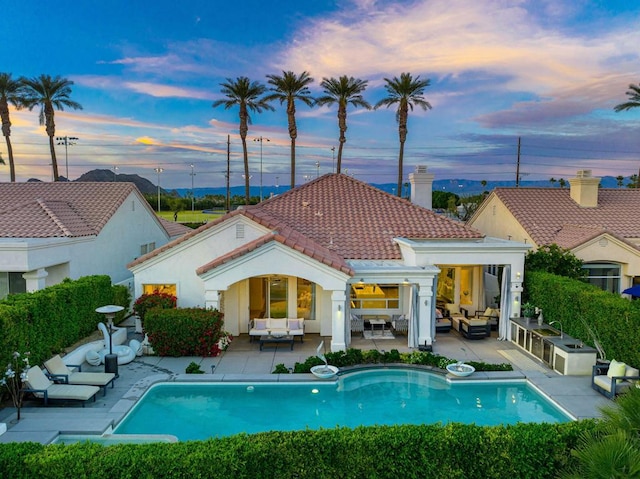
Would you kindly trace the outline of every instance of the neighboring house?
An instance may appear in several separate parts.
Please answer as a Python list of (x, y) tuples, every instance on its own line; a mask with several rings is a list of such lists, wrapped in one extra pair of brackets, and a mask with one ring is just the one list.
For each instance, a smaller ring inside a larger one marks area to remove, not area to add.
[(101, 274), (109, 275), (114, 283), (130, 284), (133, 279), (126, 265), (136, 258), (191, 230), (183, 226), (159, 220), (144, 198), (132, 183), (28, 182), (28, 183), (0, 183), (0, 299), (10, 293), (33, 291), (61, 282), (65, 278), (76, 279), (83, 276)]
[(129, 267), (134, 274), (136, 296), (156, 290), (175, 293), (180, 307), (213, 307), (225, 312), (225, 329), (234, 334), (247, 333), (250, 319), (262, 317), (305, 318), (305, 331), (331, 337), (331, 350), (344, 350), (350, 342), (350, 315), (383, 316), (406, 315), (410, 319), (408, 339), (409, 346), (431, 345), (435, 337), (435, 302), (452, 303), (466, 306), (471, 310), (485, 306), (484, 287), (485, 266), (506, 267), (508, 288), (505, 295), (509, 301), (519, 299), (524, 258), (529, 246), (521, 243), (486, 238), (478, 231), (430, 211), (433, 176), (421, 166), (411, 177), (413, 200), (422, 202), (424, 207), (396, 197), (343, 174), (328, 174), (259, 204), (234, 211), (132, 262)]
[(575, 178), (569, 179), (570, 188), (497, 188), (491, 193), (467, 224), (487, 235), (530, 243), (536, 249), (541, 246), (555, 244), (570, 251), (583, 261), (590, 283), (610, 292), (618, 293), (640, 280), (640, 223), (637, 219), (637, 213), (640, 207), (640, 189), (611, 189), (599, 188), (600, 178), (592, 177), (591, 170), (579, 170)]

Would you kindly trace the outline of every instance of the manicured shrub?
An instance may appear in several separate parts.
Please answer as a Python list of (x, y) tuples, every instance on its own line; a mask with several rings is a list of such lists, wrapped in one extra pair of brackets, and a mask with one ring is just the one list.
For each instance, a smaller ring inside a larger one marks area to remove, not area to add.
[(204, 372), (200, 367), (200, 365), (192, 361), (186, 368), (185, 373), (188, 374), (204, 374)]
[(135, 302), (133, 308), (134, 313), (140, 317), (141, 321), (144, 321), (147, 311), (154, 308), (167, 309), (175, 309), (177, 305), (177, 300), (176, 296), (166, 293), (155, 291), (156, 292), (141, 295)]
[(263, 433), (251, 435), (242, 434), (226, 438), (170, 444), (125, 444), (107, 447), (89, 443), (47, 446), (16, 444), (0, 444), (0, 467), (13, 479), (44, 477), (51, 479), (81, 478), (102, 479), (121, 477), (248, 478), (296, 478), (300, 479), (333, 478), (446, 478), (483, 479), (522, 478), (549, 479), (574, 466), (575, 459), (570, 453), (580, 435), (595, 428), (593, 420), (559, 424), (523, 424), (487, 427), (454, 423), (427, 425), (382, 426)]
[(159, 356), (197, 356), (208, 357), (217, 356), (226, 349), (232, 338), (230, 334), (222, 330), (223, 322), (223, 315), (219, 311), (200, 308), (191, 308), (169, 309), (154, 308), (146, 311), (145, 322), (145, 331), (154, 350)]

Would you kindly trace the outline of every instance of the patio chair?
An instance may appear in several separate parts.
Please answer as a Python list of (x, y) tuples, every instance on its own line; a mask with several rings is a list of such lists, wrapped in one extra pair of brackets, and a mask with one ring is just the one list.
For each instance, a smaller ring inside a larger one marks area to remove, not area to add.
[(83, 406), (86, 401), (92, 398), (95, 402), (96, 396), (100, 389), (98, 386), (82, 385), (57, 384), (48, 379), (42, 370), (37, 366), (33, 366), (27, 372), (27, 378), (25, 381), (27, 388), (23, 389), (23, 392), (30, 392), (37, 398), (44, 399), (44, 405), (47, 406), (49, 399), (81, 401)]
[(408, 334), (409, 322), (405, 315), (393, 315), (392, 320), (393, 329), (394, 333)]
[(591, 384), (592, 388), (610, 399), (614, 399), (619, 394), (625, 391), (632, 386), (636, 386), (640, 380), (640, 371), (624, 363), (613, 360), (608, 364), (597, 364), (593, 366)]
[[(110, 383), (113, 389), (116, 376), (114, 373), (90, 372), (81, 372), (81, 365), (69, 365), (65, 364), (59, 355), (56, 355), (44, 363), (44, 365), (48, 372), (47, 376), (55, 382), (60, 382), (66, 384), (99, 386), (103, 391), (106, 396), (106, 388)], [(78, 372), (70, 370), (69, 366), (78, 368)]]
[(364, 320), (362, 317), (352, 313), (351, 315), (350, 326), (351, 333), (357, 332), (361, 333), (362, 337), (364, 337)]

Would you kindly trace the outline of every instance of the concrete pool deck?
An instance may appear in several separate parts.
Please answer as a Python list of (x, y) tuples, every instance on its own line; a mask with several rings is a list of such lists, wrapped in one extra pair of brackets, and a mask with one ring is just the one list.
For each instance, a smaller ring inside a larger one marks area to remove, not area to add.
[[(271, 373), (277, 364), (283, 364), (289, 368), (315, 354), (320, 341), (324, 340), (327, 347), (331, 339), (308, 333), (303, 343), (296, 341), (292, 352), (287, 344), (260, 350), (257, 342), (250, 343), (247, 334), (235, 338), (228, 350), (217, 358), (143, 356), (126, 365), (119, 366), (119, 377), (105, 395), (99, 393), (95, 402), (88, 402), (84, 408), (76, 404), (44, 407), (41, 401), (27, 401), (21, 411), (21, 420), (17, 422), (15, 410), (11, 408), (0, 409), (0, 422), (7, 424), (8, 430), (0, 436), (0, 443), (33, 441), (48, 444), (60, 434), (102, 434), (118, 423), (150, 385), (158, 381), (169, 380), (249, 381), (316, 380), (311, 374), (277, 375)], [(612, 402), (590, 388), (591, 376), (561, 376), (537, 361), (520, 352), (513, 344), (497, 340), (495, 336), (481, 340), (467, 340), (453, 332), (438, 335), (433, 350), (435, 354), (464, 361), (482, 361), (490, 363), (511, 363), (514, 368), (513, 372), (476, 373), (470, 378), (525, 378), (577, 419), (600, 417), (599, 408)], [(395, 348), (401, 352), (409, 352), (406, 335), (393, 339), (374, 339), (354, 338), (351, 347), (365, 350), (374, 349), (385, 352)], [(201, 375), (185, 375), (185, 368), (193, 361), (207, 374)], [(86, 364), (82, 371), (93, 369)], [(94, 371), (101, 371), (104, 366), (99, 366)]]

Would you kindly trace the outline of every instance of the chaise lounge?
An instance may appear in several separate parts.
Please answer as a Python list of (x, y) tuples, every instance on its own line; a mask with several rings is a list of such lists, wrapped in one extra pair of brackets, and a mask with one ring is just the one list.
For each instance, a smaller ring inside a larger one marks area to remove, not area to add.
[[(47, 376), (55, 382), (60, 382), (66, 384), (99, 386), (103, 391), (106, 396), (106, 387), (110, 384), (113, 389), (114, 383), (116, 377), (114, 373), (88, 372), (81, 372), (81, 365), (69, 365), (65, 364), (60, 356), (56, 355), (44, 363), (44, 365), (48, 372)], [(69, 366), (78, 368), (78, 372), (70, 370)]]
[(84, 408), (84, 403), (91, 398), (95, 401), (97, 392), (101, 389), (97, 386), (83, 385), (56, 384), (46, 377), (43, 371), (37, 366), (33, 366), (27, 372), (27, 378), (25, 381), (27, 387), (22, 391), (31, 393), (36, 397), (44, 400), (44, 405), (47, 406), (50, 399), (80, 401)]

